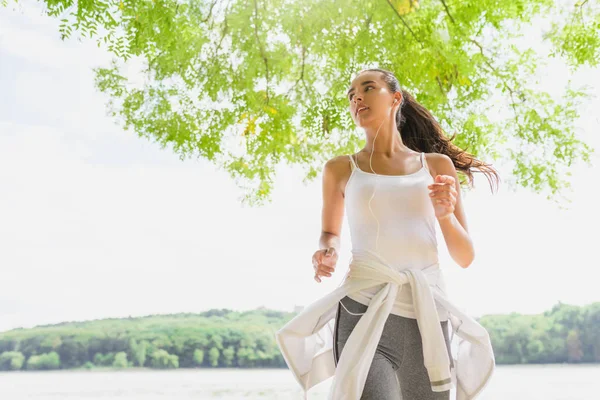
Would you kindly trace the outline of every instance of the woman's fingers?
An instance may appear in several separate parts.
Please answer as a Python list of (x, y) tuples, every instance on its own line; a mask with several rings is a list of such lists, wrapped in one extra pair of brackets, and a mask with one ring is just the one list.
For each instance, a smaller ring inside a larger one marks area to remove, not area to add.
[(334, 268), (331, 267), (324, 264), (320, 264), (318, 268), (318, 271), (320, 275), (326, 276), (330, 277), (334, 271)]
[(430, 197), (433, 199), (440, 200), (447, 200), (452, 202), (456, 200), (456, 195), (451, 191), (438, 191), (430, 193)]
[[(316, 282), (321, 282), (320, 277), (325, 276), (330, 278), (335, 270), (335, 266), (338, 258), (334, 248), (320, 250), (314, 254), (312, 259), (313, 267), (315, 273), (314, 278)], [(330, 256), (326, 256), (327, 253)]]
[(334, 271), (334, 269), (332, 268), (323, 267), (322, 270), (323, 274), (327, 274), (325, 275), (331, 277)]
[(432, 196), (443, 194), (448, 194), (453, 193), (453, 189), (450, 187), (440, 187), (432, 189), (431, 190), (429, 194)]
[(333, 273), (335, 270), (335, 268), (328, 266), (324, 264), (319, 264), (316, 268), (316, 272), (315, 277), (322, 276), (331, 277)]
[(428, 184), (428, 189), (436, 191), (439, 190), (450, 190), (455, 187), (450, 184), (446, 183), (434, 183), (429, 185)]
[(447, 183), (437, 183), (427, 186), (430, 190), (429, 194), (432, 198), (435, 197), (449, 195), (457, 196), (456, 188), (454, 186)]

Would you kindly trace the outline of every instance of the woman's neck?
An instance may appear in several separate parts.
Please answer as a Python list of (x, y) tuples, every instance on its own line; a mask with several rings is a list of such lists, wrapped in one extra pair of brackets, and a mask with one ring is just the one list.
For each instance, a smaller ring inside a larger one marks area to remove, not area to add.
[(365, 127), (366, 141), (364, 148), (365, 151), (375, 153), (391, 155), (391, 154), (407, 150), (407, 148), (404, 144), (395, 122), (395, 118), (389, 118), (387, 121), (378, 123), (372, 127)]
[(409, 150), (407, 146), (403, 142), (400, 135), (396, 129), (393, 133), (384, 134), (380, 131), (376, 139), (374, 136), (367, 136), (366, 144), (361, 151), (368, 153), (391, 156), (392, 154)]

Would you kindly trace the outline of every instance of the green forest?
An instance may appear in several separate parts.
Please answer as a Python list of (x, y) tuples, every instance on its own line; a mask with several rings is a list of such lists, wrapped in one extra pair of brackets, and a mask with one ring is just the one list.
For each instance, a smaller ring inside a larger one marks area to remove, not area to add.
[[(226, 309), (214, 309), (195, 314), (188, 313), (62, 323), (25, 329), (21, 328), (0, 333), (0, 371), (93, 368), (156, 368), (160, 369), (183, 368), (270, 368), (287, 367), (274, 340), (275, 331), (293, 317), (294, 313), (261, 308), (243, 312)], [(552, 363), (589, 363), (600, 362), (600, 302), (581, 307), (558, 302), (552, 309), (541, 314), (527, 315), (515, 313), (500, 315), (485, 315), (477, 320), (490, 332), (497, 364)]]

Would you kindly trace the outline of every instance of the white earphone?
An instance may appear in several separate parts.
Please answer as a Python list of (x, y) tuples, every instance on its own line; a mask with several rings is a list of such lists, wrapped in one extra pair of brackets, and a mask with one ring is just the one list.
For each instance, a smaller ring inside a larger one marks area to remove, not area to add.
[[(371, 212), (377, 223), (377, 231), (375, 247), (377, 253), (378, 250), (379, 227), (379, 221), (373, 212), (372, 208), (371, 207), (371, 201), (375, 195), (375, 191), (377, 186), (378, 181), (377, 179), (373, 188), (373, 192), (368, 204), (369, 209)], [(370, 159), (370, 167), (372, 172), (376, 175), (379, 175), (373, 170), (372, 165), (372, 160), (373, 150), (372, 148)], [(385, 121), (384, 119), (380, 125), (380, 126), (377, 131), (376, 135), (373, 142), (373, 147), (374, 149), (374, 144), (376, 139), (378, 135), (379, 130)], [(392, 106), (398, 101), (398, 99), (394, 99)], [(379, 257), (383, 258), (380, 254)]]
[[(369, 199), (368, 206), (370, 211), (372, 215), (375, 219), (377, 223), (377, 230), (375, 248), (375, 252), (378, 253), (378, 249), (379, 227), (379, 221), (373, 211), (371, 207), (371, 201), (374, 197), (378, 180), (376, 180), (371, 198)], [(379, 175), (373, 170), (372, 165), (372, 159), (373, 151), (372, 149), (370, 160), (370, 168), (374, 175)], [(385, 121), (385, 118), (380, 125), (376, 133), (373, 143), (373, 148), (376, 139), (378, 135), (379, 130)], [(385, 258), (379, 254), (376, 255), (389, 264)], [(398, 101), (398, 99), (394, 99), (392, 106)], [(338, 287), (345, 281), (343, 279)], [(347, 274), (351, 271), (349, 268)], [(401, 287), (400, 291), (403, 288)]]

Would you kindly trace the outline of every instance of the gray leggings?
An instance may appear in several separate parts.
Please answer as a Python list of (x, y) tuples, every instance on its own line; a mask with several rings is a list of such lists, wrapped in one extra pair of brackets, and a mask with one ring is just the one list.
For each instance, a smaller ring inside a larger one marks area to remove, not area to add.
[[(367, 377), (362, 395), (360, 400), (450, 400), (450, 390), (439, 392), (432, 391), (427, 371), (424, 364), (421, 336), (416, 319), (390, 314), (386, 322)], [(361, 316), (348, 313), (364, 313), (368, 307), (346, 296), (341, 301), (342, 305), (338, 304), (334, 333), (334, 360), (337, 365), (340, 355), (349, 336)], [(448, 332), (448, 321), (441, 322), (451, 362), (450, 343)]]

